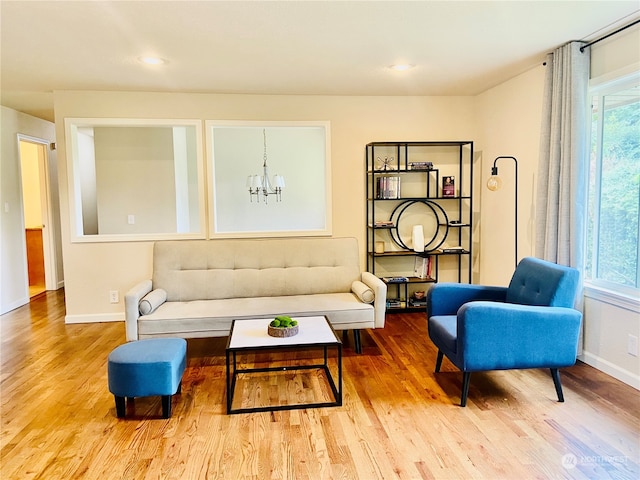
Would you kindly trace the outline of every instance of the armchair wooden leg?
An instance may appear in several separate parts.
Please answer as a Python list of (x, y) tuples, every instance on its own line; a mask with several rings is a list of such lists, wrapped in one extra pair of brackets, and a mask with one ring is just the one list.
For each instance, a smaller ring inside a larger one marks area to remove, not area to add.
[(443, 358), (443, 352), (439, 350), (438, 351), (437, 358), (436, 362), (435, 371), (437, 374), (440, 370)]
[(465, 407), (466, 405), (469, 388), (471, 372), (465, 372), (467, 371), (463, 372), (463, 381), (460, 406)]
[(564, 398), (562, 388), (559, 371), (557, 368), (551, 368), (550, 371), (553, 379), (559, 402), (564, 402)]

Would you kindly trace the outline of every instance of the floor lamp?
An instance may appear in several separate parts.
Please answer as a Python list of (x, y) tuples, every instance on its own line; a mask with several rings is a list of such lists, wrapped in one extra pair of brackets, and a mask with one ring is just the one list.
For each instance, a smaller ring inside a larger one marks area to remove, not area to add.
[(517, 268), (518, 260), (517, 246), (518, 240), (518, 167), (516, 158), (512, 156), (498, 156), (494, 161), (490, 176), (487, 182), (487, 188), (492, 191), (495, 191), (500, 189), (502, 185), (502, 181), (498, 174), (497, 161), (501, 159), (509, 159), (513, 160), (515, 169), (514, 204), (515, 214), (515, 222), (514, 226), (515, 236), (514, 248), (515, 252), (515, 265)]

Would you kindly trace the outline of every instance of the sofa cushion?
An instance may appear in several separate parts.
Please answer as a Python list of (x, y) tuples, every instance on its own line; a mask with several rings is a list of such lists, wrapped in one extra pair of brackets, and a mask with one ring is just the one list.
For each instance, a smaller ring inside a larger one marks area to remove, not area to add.
[(324, 238), (269, 239), (252, 239), (176, 241), (155, 242), (154, 250), (153, 286), (167, 291), (167, 302), (222, 299), (286, 296), (350, 292), (352, 282), (360, 279), (359, 251), (356, 238), (333, 238), (328, 241)]
[(229, 334), (233, 319), (254, 318), (271, 318), (281, 314), (292, 316), (310, 316), (325, 315), (335, 329), (369, 328), (374, 321), (374, 310), (372, 305), (360, 302), (353, 293), (339, 293), (335, 294), (319, 294), (311, 295), (224, 299), (218, 300), (199, 300), (187, 302), (166, 302), (151, 314), (140, 317), (138, 321), (140, 338), (161, 334), (179, 333), (183, 338), (196, 337), (225, 336)]
[(372, 303), (375, 299), (375, 295), (372, 289), (367, 286), (367, 285), (360, 281), (353, 281), (351, 288), (352, 292), (364, 303)]
[(139, 305), (139, 311), (141, 315), (146, 315), (151, 313), (157, 309), (161, 304), (165, 302), (167, 295), (165, 290), (161, 289), (155, 289), (147, 294), (140, 300)]

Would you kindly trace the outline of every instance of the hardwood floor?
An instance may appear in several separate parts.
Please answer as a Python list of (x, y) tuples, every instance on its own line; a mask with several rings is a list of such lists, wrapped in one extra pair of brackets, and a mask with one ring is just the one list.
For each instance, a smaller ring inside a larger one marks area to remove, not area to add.
[[(137, 399), (127, 419), (116, 419), (114, 400), (107, 387), (107, 355), (125, 339), (123, 323), (64, 325), (63, 292), (46, 293), (27, 305), (0, 317), (1, 347), (1, 434), (0, 475), (2, 479), (350, 479), (455, 479), (640, 478), (640, 392), (582, 363), (562, 371), (566, 403), (558, 403), (549, 371), (538, 370), (474, 373), (466, 409), (458, 406), (462, 375), (445, 359), (442, 373), (434, 374), (436, 352), (427, 336), (424, 314), (389, 315), (385, 329), (363, 332), (363, 355), (358, 355), (346, 344), (344, 363), (344, 405), (340, 407), (238, 415), (225, 415), (224, 339), (188, 340), (188, 362), (181, 393), (173, 398), (173, 418), (162, 420), (160, 398)], [(293, 395), (304, 396), (303, 386), (314, 380), (296, 379), (293, 373), (268, 379), (264, 385), (246, 390), (277, 398), (291, 390)], [(256, 364), (266, 360), (264, 354), (246, 359)]]

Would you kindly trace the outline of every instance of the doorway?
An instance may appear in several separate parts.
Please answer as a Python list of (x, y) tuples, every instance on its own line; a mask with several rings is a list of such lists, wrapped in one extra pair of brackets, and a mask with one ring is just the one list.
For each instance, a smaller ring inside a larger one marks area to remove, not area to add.
[(47, 167), (47, 152), (48, 144), (37, 140), (19, 136), (19, 143), (21, 174), (23, 209), (29, 290), (29, 297), (32, 298), (44, 292), (49, 288), (51, 273), (51, 257), (50, 250), (51, 244), (49, 214), (49, 197)]

